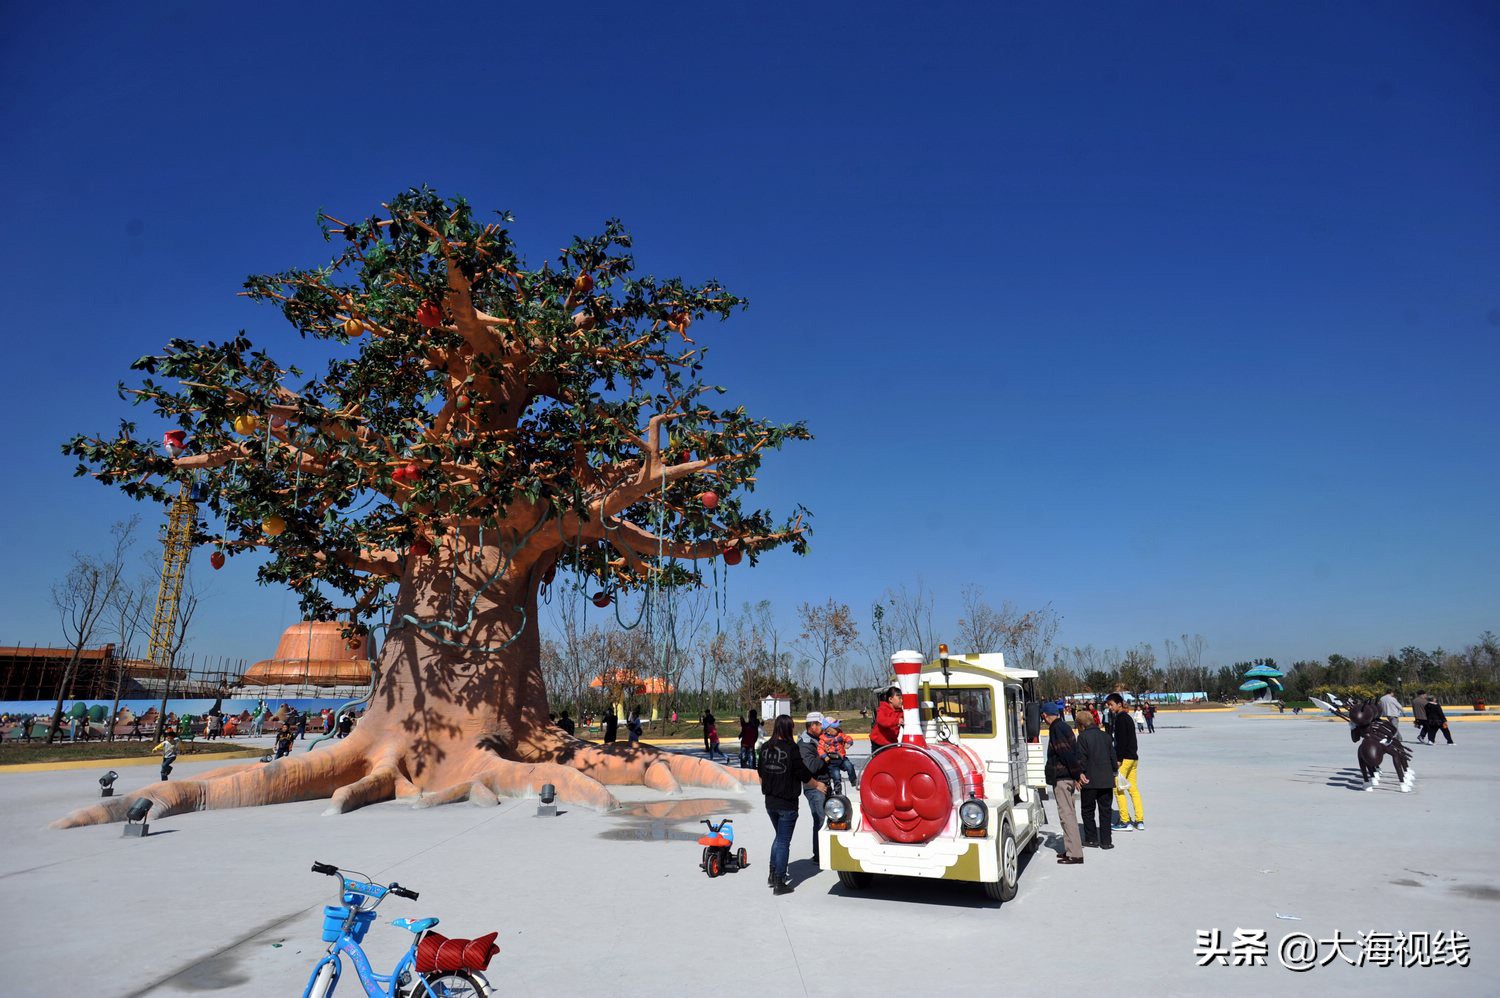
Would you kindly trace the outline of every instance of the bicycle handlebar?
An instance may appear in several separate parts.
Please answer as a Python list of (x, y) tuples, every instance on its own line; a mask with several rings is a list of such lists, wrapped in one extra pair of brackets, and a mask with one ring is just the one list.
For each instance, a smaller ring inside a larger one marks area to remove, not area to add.
[[(342, 899), (343, 888), (347, 881), (341, 869), (334, 865), (315, 861), (312, 865), (311, 872), (340, 878), (341, 882), (340, 894)], [(386, 888), (388, 893), (411, 900), (417, 900), (420, 896), (418, 892), (403, 887), (397, 882), (392, 881)]]

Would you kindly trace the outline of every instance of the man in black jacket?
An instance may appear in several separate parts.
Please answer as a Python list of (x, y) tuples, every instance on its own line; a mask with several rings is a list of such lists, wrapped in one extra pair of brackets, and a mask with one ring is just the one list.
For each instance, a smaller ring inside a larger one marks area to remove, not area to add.
[[(1134, 805), (1134, 826), (1136, 830), (1144, 830), (1144, 810), (1137, 785), (1138, 747), (1136, 730), (1122, 696), (1118, 693), (1111, 693), (1106, 699), (1106, 706), (1112, 717), (1112, 731), (1115, 753), (1119, 767), (1119, 774), (1126, 782), (1128, 789), (1128, 801)], [(1127, 805), (1127, 790), (1117, 788), (1115, 792), (1116, 804), (1120, 820), (1111, 826), (1113, 830), (1124, 830), (1131, 826), (1130, 812)]]
[(1437, 698), (1433, 697), (1426, 703), (1425, 718), (1425, 729), (1428, 743), (1435, 745), (1437, 736), (1440, 731), (1445, 738), (1447, 744), (1453, 744), (1453, 739), (1449, 730), (1445, 712)]
[(1075, 796), (1078, 783), (1086, 782), (1072, 729), (1062, 720), (1063, 706), (1060, 701), (1044, 703), (1040, 711), (1049, 725), (1047, 757), (1045, 772), (1046, 782), (1052, 787), (1065, 849), (1058, 856), (1058, 863), (1074, 865), (1084, 863), (1076, 813)]

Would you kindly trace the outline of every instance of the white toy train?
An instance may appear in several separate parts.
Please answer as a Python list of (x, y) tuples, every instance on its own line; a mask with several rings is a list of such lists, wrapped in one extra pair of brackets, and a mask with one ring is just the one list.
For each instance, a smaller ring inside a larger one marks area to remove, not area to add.
[(874, 875), (944, 879), (980, 883), (990, 898), (1004, 902), (1017, 894), (1020, 857), (1038, 846), (1043, 816), (1044, 781), (1034, 671), (1007, 669), (1000, 653), (949, 656), (944, 645), (939, 662), (927, 668), (920, 652), (900, 651), (891, 658), (903, 696), (904, 721), (899, 742), (876, 749), (863, 772), (856, 797), (832, 796), (826, 802), (826, 822), (818, 836), (822, 866), (836, 871), (845, 888), (865, 889)]

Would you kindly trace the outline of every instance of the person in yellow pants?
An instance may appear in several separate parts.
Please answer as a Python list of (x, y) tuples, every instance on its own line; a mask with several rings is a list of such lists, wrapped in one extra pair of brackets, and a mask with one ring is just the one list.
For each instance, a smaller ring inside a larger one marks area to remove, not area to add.
[[(1116, 756), (1120, 763), (1119, 776), (1125, 780), (1126, 788), (1122, 789), (1117, 785), (1115, 792), (1116, 807), (1119, 813), (1119, 821), (1112, 825), (1112, 830), (1124, 830), (1133, 826), (1137, 830), (1144, 830), (1144, 810), (1137, 783), (1138, 757), (1137, 732), (1135, 723), (1120, 693), (1111, 693), (1106, 699), (1106, 707), (1111, 716), (1111, 729)], [(1127, 804), (1127, 793), (1129, 805), (1133, 805), (1134, 819)]]

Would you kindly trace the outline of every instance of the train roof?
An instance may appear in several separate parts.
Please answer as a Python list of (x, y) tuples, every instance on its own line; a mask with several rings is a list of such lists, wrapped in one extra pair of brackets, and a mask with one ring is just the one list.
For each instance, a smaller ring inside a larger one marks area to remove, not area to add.
[[(947, 659), (950, 672), (959, 672), (989, 676), (1003, 680), (1013, 680), (1036, 679), (1039, 674), (1036, 670), (1021, 669), (1008, 667), (1005, 663), (1003, 653), (988, 653), (948, 654)], [(942, 659), (928, 663), (923, 673), (924, 679), (932, 672), (941, 675)]]

